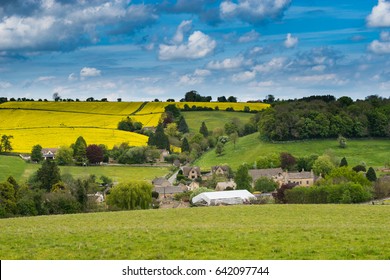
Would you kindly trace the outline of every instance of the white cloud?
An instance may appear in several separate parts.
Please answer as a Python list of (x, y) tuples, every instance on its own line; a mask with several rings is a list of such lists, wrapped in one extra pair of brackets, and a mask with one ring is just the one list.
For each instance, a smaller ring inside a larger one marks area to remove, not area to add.
[(283, 57), (278, 57), (270, 60), (269, 62), (255, 66), (254, 69), (258, 72), (266, 73), (271, 72), (278, 71), (282, 69), (286, 66), (287, 59)]
[(71, 73), (68, 77), (69, 82), (70, 81), (74, 81), (78, 80), (78, 78), (76, 74), (75, 73)]
[(326, 69), (326, 66), (324, 65), (315, 65), (317, 66), (313, 66), (312, 69), (313, 71), (322, 72)]
[(378, 40), (375, 40), (369, 45), (368, 49), (372, 52), (376, 54), (390, 54), (390, 42), (382, 42)]
[(256, 77), (256, 71), (243, 71), (245, 72), (238, 73), (233, 75), (232, 77), (232, 81), (235, 82), (244, 82), (252, 80)]
[(238, 40), (238, 42), (242, 43), (246, 43), (256, 41), (260, 36), (260, 34), (254, 30), (251, 31), (242, 35)]
[(4, 81), (0, 81), (0, 89), (6, 89), (12, 87), (12, 84), (10, 82)]
[(196, 69), (193, 74), (187, 74), (180, 77), (179, 81), (179, 85), (194, 85), (203, 83), (205, 78), (206, 77), (211, 75), (211, 71), (210, 71), (206, 69)]
[(238, 0), (237, 3), (229, 1), (225, 1), (221, 3), (220, 8), (220, 12), (221, 18), (226, 19), (238, 18), (244, 22), (248, 22), (252, 24), (260, 24), (265, 22), (271, 19), (275, 19), (279, 18), (288, 7), (291, 1), (292, 0), (261, 0), (263, 1), (255, 0)]
[(207, 35), (199, 31), (195, 31), (188, 37), (188, 42), (181, 44), (170, 45), (162, 44), (159, 45), (159, 59), (162, 60), (185, 59), (197, 59), (205, 57), (213, 52), (217, 45), (216, 41)]
[(378, 0), (378, 5), (373, 7), (371, 14), (367, 16), (366, 21), (367, 19), (367, 25), (371, 27), (390, 27), (390, 2), (389, 2), (385, 0)]
[(173, 42), (177, 44), (182, 43), (184, 39), (184, 35), (192, 29), (192, 21), (190, 20), (186, 21), (182, 21), (180, 25), (178, 27), (176, 31), (176, 33), (173, 39)]
[(298, 38), (296, 37), (294, 37), (290, 34), (292, 33), (288, 33), (286, 37), (286, 40), (284, 42), (284, 46), (287, 48), (291, 48), (295, 47), (298, 43)]
[(384, 31), (382, 31), (380, 35), (380, 39), (383, 41), (390, 41), (390, 32)]
[(214, 70), (223, 70), (234, 69), (239, 68), (245, 65), (247, 65), (251, 63), (250, 61), (246, 61), (243, 56), (236, 56), (238, 57), (231, 58), (227, 58), (221, 61), (211, 61), (207, 64), (207, 68)]
[(332, 73), (332, 74), (311, 75), (305, 76), (298, 76), (290, 77), (289, 80), (292, 81), (302, 83), (306, 83), (321, 84), (325, 83), (328, 84), (330, 83), (336, 85), (342, 85), (346, 84), (349, 80), (344, 80), (339, 78), (337, 75)]
[(0, 50), (11, 51), (35, 51), (58, 50), (62, 51), (72, 50), (82, 46), (93, 44), (110, 33), (118, 35), (123, 34), (127, 35), (138, 28), (141, 28), (154, 22), (157, 18), (151, 6), (130, 4), (128, 0), (122, 0), (110, 1), (106, 0), (90, 1), (57, 1), (48, 0), (44, 1), (23, 1), (23, 9), (27, 10), (30, 8), (35, 10), (24, 14), (19, 13), (15, 7), (15, 13), (0, 17)]
[(272, 87), (276, 85), (274, 81), (270, 80), (266, 81), (257, 82), (255, 81), (250, 83), (249, 85), (252, 87)]
[(49, 81), (55, 79), (55, 77), (53, 76), (42, 76), (40, 77), (35, 81), (40, 82), (44, 82)]
[(100, 76), (102, 71), (95, 68), (93, 68), (85, 67), (80, 70), (80, 77), (82, 78), (89, 77), (93, 77)]

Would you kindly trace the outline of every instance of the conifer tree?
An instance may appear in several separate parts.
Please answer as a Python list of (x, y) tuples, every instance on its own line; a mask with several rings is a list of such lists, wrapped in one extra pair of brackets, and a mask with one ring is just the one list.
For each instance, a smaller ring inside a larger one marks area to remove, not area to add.
[(340, 164), (339, 167), (348, 166), (348, 163), (345, 157), (343, 157), (341, 161), (340, 160)]
[(182, 146), (181, 148), (182, 152), (189, 152), (190, 150), (189, 142), (188, 141), (186, 137), (185, 136), (182, 142)]
[(207, 127), (204, 121), (202, 123), (199, 131), (204, 137), (208, 137), (209, 132), (208, 131)]
[(374, 182), (378, 179), (377, 178), (375, 170), (371, 167), (367, 170), (366, 177), (369, 181)]
[(184, 117), (182, 116), (181, 116), (179, 121), (178, 124), (178, 131), (184, 134), (184, 133), (188, 133), (189, 131), (189, 129)]

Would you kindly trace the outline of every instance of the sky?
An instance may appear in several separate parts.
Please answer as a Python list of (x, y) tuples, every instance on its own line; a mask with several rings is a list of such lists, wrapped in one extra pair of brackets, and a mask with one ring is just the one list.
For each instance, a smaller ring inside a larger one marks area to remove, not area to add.
[(195, 90), (202, 96), (212, 96), (214, 101), (220, 96), (236, 96), (239, 101), (260, 100), (271, 94), (280, 99), (298, 98), (313, 95), (331, 94), (337, 97), (346, 96), (359, 99), (375, 94), (385, 97), (390, 97), (390, 0), (384, 0), (207, 0), (177, 0), (143, 1), (132, 0), (0, 0), (0, 96), (17, 98), (52, 99), (53, 93), (58, 93), (61, 97), (84, 100), (89, 97), (100, 99), (132, 101), (165, 100), (171, 98), (179, 101), (188, 91)]

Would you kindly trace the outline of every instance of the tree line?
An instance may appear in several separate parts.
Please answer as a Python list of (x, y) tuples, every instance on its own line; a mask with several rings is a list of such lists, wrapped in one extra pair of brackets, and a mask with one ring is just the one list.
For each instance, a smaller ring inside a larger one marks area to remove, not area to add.
[(375, 95), (365, 97), (365, 100), (358, 100), (354, 101), (349, 97), (344, 96), (337, 99), (331, 96), (314, 96), (296, 100), (274, 102), (271, 107), (264, 110), (258, 113), (258, 129), (262, 139), (276, 141), (282, 141), (297, 140), (319, 138), (331, 138), (341, 136), (357, 138), (368, 137), (390, 137), (390, 98), (385, 98)]

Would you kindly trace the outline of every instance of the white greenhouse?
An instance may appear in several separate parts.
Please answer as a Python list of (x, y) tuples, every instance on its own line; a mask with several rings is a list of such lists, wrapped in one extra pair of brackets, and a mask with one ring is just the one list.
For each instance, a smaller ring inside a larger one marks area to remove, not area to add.
[(205, 205), (209, 206), (218, 205), (229, 205), (242, 204), (248, 202), (252, 199), (256, 199), (256, 197), (247, 190), (232, 190), (230, 191), (205, 192), (192, 198), (192, 203), (196, 205)]

